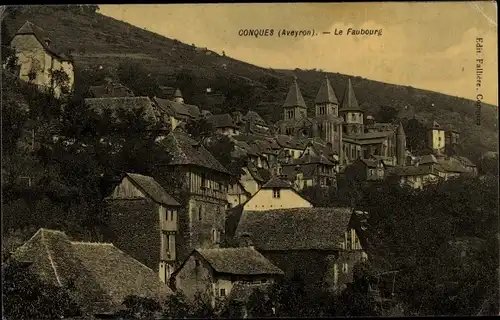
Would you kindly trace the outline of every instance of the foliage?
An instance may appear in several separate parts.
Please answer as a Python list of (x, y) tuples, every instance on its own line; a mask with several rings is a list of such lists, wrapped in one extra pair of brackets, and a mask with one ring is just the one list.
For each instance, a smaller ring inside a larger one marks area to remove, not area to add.
[(302, 196), (312, 203), (317, 207), (330, 207), (341, 206), (345, 204), (345, 202), (340, 196), (336, 186), (325, 187), (317, 186), (310, 186), (305, 188), (300, 192)]
[(237, 179), (244, 173), (243, 168), (246, 164), (246, 159), (242, 157), (235, 157), (232, 155), (235, 147), (235, 143), (226, 136), (222, 135), (215, 136), (207, 142), (207, 148), (210, 153), (231, 173)]
[[(384, 182), (366, 187), (363, 191), (363, 209), (369, 212), (368, 227), (375, 251), (374, 255), (387, 262), (389, 268), (400, 270), (396, 287), (396, 295), (411, 313), (423, 315), (473, 315), (478, 311), (483, 301), (489, 297), (486, 293), (496, 289), (496, 273), (498, 256), (497, 241), (497, 230), (495, 222), (498, 218), (497, 207), (497, 194), (498, 182), (492, 177), (481, 178), (462, 177), (426, 187), (420, 192)], [(444, 245), (461, 237), (482, 239), (491, 244), (489, 250), (481, 249), (484, 254), (479, 254), (469, 262), (457, 264), (440, 249)], [(442, 301), (445, 296), (451, 300)]]
[(427, 144), (426, 127), (419, 121), (415, 119), (406, 120), (406, 118), (402, 124), (404, 129), (406, 138), (407, 148), (412, 151), (417, 155), (425, 154), (427, 150)]
[(151, 298), (141, 297), (132, 295), (126, 297), (122, 303), (125, 307), (125, 309), (118, 312), (117, 316), (121, 317), (125, 317), (127, 319), (142, 319), (149, 318), (153, 317), (156, 313), (161, 311), (162, 309), (161, 305), (155, 300)]
[(68, 288), (61, 288), (41, 282), (30, 270), (27, 266), (17, 262), (13, 261), (2, 266), (3, 272), (3, 291), (2, 295), (3, 301), (3, 313), (7, 318), (18, 319), (50, 319), (66, 317), (77, 316), (81, 314), (79, 307), (71, 298), (71, 294)]
[(375, 118), (377, 122), (386, 123), (393, 123), (396, 118), (398, 114), (398, 110), (395, 108), (391, 106), (384, 106), (380, 107), (379, 111)]
[(119, 79), (121, 83), (122, 83), (133, 91), (135, 95), (140, 96), (145, 96), (152, 97), (157, 96), (161, 93), (159, 84), (156, 79), (151, 76), (151, 73), (148, 73), (140, 64), (135, 62), (127, 63), (124, 62), (119, 65), (116, 72)]
[(189, 314), (191, 308), (190, 303), (182, 292), (178, 291), (169, 297), (165, 302), (164, 308), (164, 312), (163, 317), (170, 319), (175, 319), (186, 318)]

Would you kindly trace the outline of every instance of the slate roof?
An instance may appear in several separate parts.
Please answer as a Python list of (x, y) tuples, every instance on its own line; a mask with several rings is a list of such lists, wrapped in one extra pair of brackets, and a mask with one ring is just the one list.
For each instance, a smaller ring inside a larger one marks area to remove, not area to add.
[(217, 273), (237, 275), (282, 275), (284, 272), (273, 264), (255, 249), (248, 247), (242, 247), (240, 248), (228, 248), (206, 249), (196, 249), (195, 251), (201, 255)]
[(262, 189), (270, 189), (279, 188), (288, 189), (292, 188), (292, 186), (289, 181), (284, 180), (278, 177), (274, 177), (272, 178), (262, 186)]
[(438, 164), (434, 167), (438, 170), (454, 173), (464, 173), (468, 171), (464, 168), (464, 167), (458, 160), (451, 158), (447, 160), (438, 160)]
[(229, 300), (239, 301), (243, 302), (247, 302), (251, 296), (254, 291), (259, 290), (265, 293), (272, 287), (271, 283), (247, 283), (239, 281), (234, 282), (229, 296)]
[(151, 121), (155, 121), (161, 116), (158, 110), (154, 108), (151, 100), (147, 97), (110, 97), (106, 98), (88, 98), (84, 99), (84, 103), (92, 110), (100, 114), (104, 113), (106, 110), (112, 112), (110, 113), (116, 115), (117, 112), (121, 110), (131, 112), (142, 109), (144, 113), (145, 118)]
[(388, 174), (395, 174), (399, 176), (420, 176), (424, 175), (433, 174), (437, 176), (432, 167), (424, 166), (398, 166), (396, 167), (388, 168), (387, 171)]
[(198, 106), (187, 104), (172, 101), (155, 97), (153, 100), (163, 109), (169, 109), (173, 113), (175, 117), (179, 118), (186, 117), (192, 119), (198, 119), (201, 115), (200, 108), (199, 110)]
[(391, 130), (392, 131), (373, 132), (369, 132), (358, 135), (352, 137), (353, 139), (358, 140), (374, 139), (385, 138), (393, 134), (395, 132)]
[(126, 173), (127, 177), (128, 177), (144, 192), (148, 195), (155, 201), (158, 203), (167, 205), (168, 206), (181, 206), (172, 196), (168, 194), (160, 184), (153, 178), (149, 176), (146, 176), (134, 173)]
[(153, 298), (165, 299), (172, 292), (166, 285), (160, 282), (157, 273), (117, 248), (113, 244), (74, 242), (70, 241), (64, 232), (42, 228), (37, 231), (33, 237), (26, 242), (13, 253), (12, 259), (22, 262), (32, 262), (30, 268), (44, 281), (61, 287), (71, 282), (74, 284), (77, 301), (86, 309), (92, 312), (112, 311), (122, 307), (123, 299), (129, 295), (147, 296)]
[(307, 140), (303, 140), (297, 139), (293, 137), (285, 135), (277, 135), (275, 138), (278, 145), (283, 148), (283, 147), (302, 150), (306, 147), (308, 142)]
[(316, 104), (325, 103), (331, 103), (338, 104), (338, 101), (334, 91), (331, 85), (327, 75), (325, 75), (325, 80), (322, 84), (320, 88), (316, 97), (315, 102)]
[(213, 115), (208, 118), (207, 121), (213, 124), (215, 128), (226, 128), (228, 127), (233, 128), (237, 128), (232, 118), (229, 114), (219, 114), (217, 115)]
[(466, 157), (462, 156), (457, 156), (455, 157), (462, 165), (470, 167), (476, 167), (476, 166), (471, 160)]
[(426, 155), (420, 156), (417, 157), (417, 162), (418, 160), (419, 164), (437, 164), (438, 162), (434, 155), (430, 154)]
[(445, 129), (441, 127), (441, 126), (437, 121), (433, 120), (433, 121), (427, 124), (427, 129), (430, 130), (443, 130)]
[(251, 211), (243, 212), (242, 214), (235, 234), (237, 238), (244, 234), (249, 234), (252, 242), (257, 250), (270, 251), (276, 250), (280, 251), (291, 250), (341, 250), (341, 244), (344, 238), (344, 233), (348, 228), (351, 217), (351, 208), (295, 208), (293, 209), (283, 209), (263, 211)]
[(261, 174), (258, 169), (252, 162), (248, 162), (247, 165), (247, 167), (248, 171), (253, 178), (258, 182), (262, 183), (266, 181), (267, 181)]
[(133, 92), (127, 87), (119, 83), (115, 83), (110, 80), (105, 85), (95, 86), (90, 86), (89, 91), (90, 95), (94, 98), (100, 98), (121, 97), (131, 97), (135, 96)]
[(363, 111), (360, 107), (359, 105), (356, 97), (354, 91), (350, 78), (349, 77), (348, 81), (344, 94), (342, 101), (341, 107), (339, 111)]
[(294, 161), (295, 164), (321, 164), (330, 166), (334, 166), (335, 164), (322, 154), (318, 155), (314, 155), (308, 154), (309, 155), (304, 155)]
[(176, 128), (164, 139), (161, 141), (169, 151), (172, 157), (169, 165), (192, 165), (209, 169), (218, 172), (230, 175), (228, 171), (202, 144), (191, 138), (188, 134), (181, 130)]
[(299, 87), (297, 81), (297, 77), (294, 77), (294, 80), (290, 87), (289, 91), (285, 100), (283, 107), (296, 107), (307, 108)]
[(265, 121), (257, 112), (250, 110), (249, 110), (243, 118), (243, 120), (248, 121), (256, 121), (254, 122), (265, 126), (266, 126), (266, 122)]
[(57, 52), (51, 47), (46, 44), (45, 40), (47, 39), (50, 41), (49, 37), (46, 35), (44, 30), (27, 20), (20, 29), (16, 33), (16, 35), (34, 35), (37, 40), (48, 53), (63, 61), (72, 61), (68, 57), (61, 53)]

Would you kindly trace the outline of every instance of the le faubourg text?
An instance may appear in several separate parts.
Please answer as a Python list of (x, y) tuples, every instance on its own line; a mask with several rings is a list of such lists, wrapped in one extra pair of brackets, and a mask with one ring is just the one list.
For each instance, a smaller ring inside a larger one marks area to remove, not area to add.
[(238, 36), (245, 37), (253, 37), (257, 38), (262, 37), (311, 37), (319, 35), (347, 36), (382, 36), (382, 29), (365, 29), (349, 28), (345, 29), (339, 28), (335, 28), (334, 31), (318, 31), (314, 29), (272, 29), (274, 28), (261, 29), (255, 28), (257, 29), (239, 29), (237, 32)]

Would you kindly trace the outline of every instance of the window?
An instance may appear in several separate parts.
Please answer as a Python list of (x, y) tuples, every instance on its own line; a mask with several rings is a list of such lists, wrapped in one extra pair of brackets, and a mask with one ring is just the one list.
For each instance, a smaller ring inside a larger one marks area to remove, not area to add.
[[(171, 217), (171, 210), (168, 210), (165, 216), (165, 218), (168, 222), (170, 215)], [(171, 220), (173, 220), (172, 218)]]
[(204, 174), (205, 173), (201, 174), (201, 187), (204, 188), (205, 188), (207, 183), (206, 179), (206, 175)]
[(356, 114), (353, 113), (352, 116), (352, 120), (355, 121), (356, 121)]
[(173, 210), (170, 212), (171, 216), (170, 220), (173, 221), (174, 221), (174, 217), (176, 214), (176, 210)]
[(294, 110), (287, 110), (287, 118), (290, 119), (294, 118)]
[(320, 106), (319, 109), (319, 113), (320, 115), (324, 115), (325, 113), (325, 106)]
[(286, 135), (292, 135), (293, 133), (293, 129), (291, 128), (286, 128)]
[(343, 268), (342, 266), (343, 272), (344, 273), (348, 273), (348, 263), (343, 263)]
[(199, 221), (201, 221), (203, 217), (203, 208), (204, 207), (200, 206), (198, 212), (198, 217)]
[(280, 198), (280, 189), (274, 189), (273, 192), (273, 198)]
[(200, 266), (200, 263), (198, 259), (195, 259), (195, 266), (198, 267)]
[(212, 232), (212, 240), (214, 244), (217, 244), (218, 243), (217, 238), (217, 230), (213, 229)]
[(369, 169), (369, 175), (372, 175), (373, 173), (373, 169)]
[(226, 296), (226, 292), (225, 288), (221, 288), (220, 291), (220, 295), (221, 297), (225, 297)]

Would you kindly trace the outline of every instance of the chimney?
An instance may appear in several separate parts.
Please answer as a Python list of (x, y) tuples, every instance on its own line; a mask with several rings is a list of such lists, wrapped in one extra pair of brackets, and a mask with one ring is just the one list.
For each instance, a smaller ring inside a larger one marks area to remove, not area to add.
[(242, 233), (240, 237), (240, 247), (249, 247), (253, 249), (253, 244), (249, 233)]

